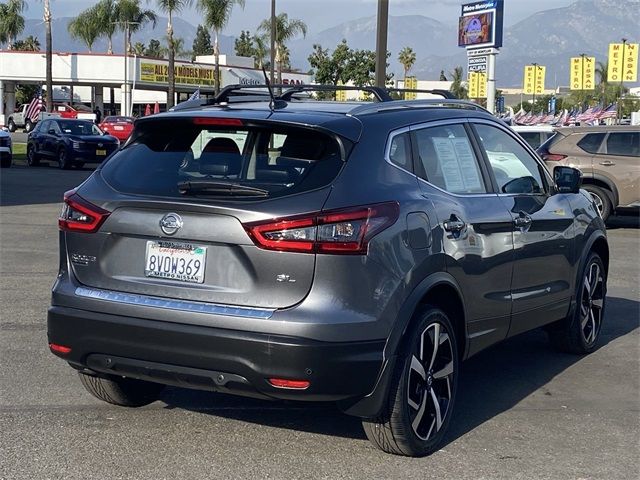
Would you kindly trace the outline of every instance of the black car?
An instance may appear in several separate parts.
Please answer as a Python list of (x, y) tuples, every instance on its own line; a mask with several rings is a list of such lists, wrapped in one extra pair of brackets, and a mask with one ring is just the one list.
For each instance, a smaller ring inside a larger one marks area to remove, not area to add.
[(119, 140), (112, 136), (106, 134), (90, 121), (71, 119), (60, 119), (56, 118), (41, 120), (29, 135), (27, 147), (27, 160), (29, 166), (37, 166), (41, 160), (52, 160), (57, 161), (60, 168), (67, 169), (73, 166), (81, 167), (86, 163), (100, 163), (104, 160), (119, 147)]
[(555, 346), (578, 355), (592, 352), (598, 344), (605, 304), (609, 251), (604, 225), (591, 197), (580, 188), (581, 172), (565, 165), (554, 169), (553, 176), (526, 142), (498, 119), (468, 102), (449, 100), (330, 102), (297, 100), (287, 92), (265, 103), (248, 96), (220, 95), (213, 104), (196, 102), (137, 121), (130, 140), (76, 189), (66, 193), (60, 218), (60, 263), (48, 316), (49, 349), (78, 371), (84, 387), (96, 397), (113, 404), (134, 407), (155, 401), (166, 384), (271, 399), (336, 402), (343, 411), (362, 418), (367, 436), (379, 448), (396, 454), (421, 456), (432, 452), (442, 442), (453, 411), (461, 361), (498, 342), (543, 325)]

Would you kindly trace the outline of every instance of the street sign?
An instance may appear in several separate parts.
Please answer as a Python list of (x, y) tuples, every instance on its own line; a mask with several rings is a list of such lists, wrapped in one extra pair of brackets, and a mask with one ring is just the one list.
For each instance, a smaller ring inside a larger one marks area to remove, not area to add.
[(493, 54), (497, 54), (499, 53), (499, 49), (495, 48), (481, 48), (477, 49), (473, 49), (467, 50), (467, 56), (469, 57), (473, 56), (486, 55)]
[(608, 72), (607, 78), (608, 82), (637, 82), (638, 60), (638, 44), (618, 43), (613, 43), (609, 45)]
[(483, 56), (473, 56), (468, 58), (468, 72), (487, 72), (487, 56), (485, 55)]

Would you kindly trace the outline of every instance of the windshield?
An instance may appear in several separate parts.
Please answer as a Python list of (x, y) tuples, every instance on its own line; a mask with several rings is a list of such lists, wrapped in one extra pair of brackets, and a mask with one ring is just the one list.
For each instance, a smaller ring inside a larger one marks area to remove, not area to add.
[(58, 123), (63, 134), (70, 135), (103, 135), (103, 133), (97, 126), (90, 122), (86, 121), (60, 121)]
[(328, 135), (311, 129), (270, 124), (259, 126), (218, 126), (197, 125), (191, 120), (170, 119), (143, 123), (135, 139), (103, 165), (102, 174), (106, 181), (117, 190), (127, 193), (161, 196), (235, 197), (239, 198), (274, 197), (307, 191), (328, 185), (336, 176), (343, 164), (338, 142)]

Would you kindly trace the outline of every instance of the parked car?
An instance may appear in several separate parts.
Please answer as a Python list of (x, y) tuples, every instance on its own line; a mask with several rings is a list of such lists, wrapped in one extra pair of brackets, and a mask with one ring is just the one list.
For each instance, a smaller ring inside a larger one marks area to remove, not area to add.
[(26, 113), (29, 104), (23, 104), (18, 107), (15, 112), (8, 117), (7, 126), (10, 132), (14, 132), (19, 128), (23, 128), (26, 133), (30, 133), (41, 119), (55, 117), (71, 119), (79, 119), (95, 121), (96, 115), (92, 112), (90, 108), (82, 104), (76, 104), (72, 105), (65, 103), (54, 103), (52, 113), (48, 113), (43, 110), (37, 118), (27, 118)]
[(27, 133), (31, 131), (35, 125), (37, 121), (27, 118), (26, 111), (29, 105), (30, 104), (22, 104), (11, 114), (7, 117), (7, 126), (10, 132), (15, 132), (19, 128), (23, 128)]
[(72, 166), (81, 167), (86, 163), (100, 163), (119, 147), (119, 140), (111, 135), (107, 135), (90, 121), (85, 120), (57, 119), (47, 119), (40, 121), (29, 135), (27, 145), (27, 162), (29, 166), (37, 166), (41, 160), (50, 160), (57, 161), (60, 168), (67, 169)]
[(513, 125), (511, 128), (515, 131), (534, 149), (536, 149), (548, 139), (552, 136), (555, 130), (553, 126), (549, 125), (538, 125), (534, 126), (518, 125)]
[(122, 142), (127, 140), (133, 130), (134, 118), (125, 116), (107, 116), (99, 125), (101, 130), (117, 138)]
[(246, 96), (230, 100), (233, 90), (226, 89), (213, 105), (175, 107), (175, 111), (138, 119), (130, 140), (78, 188), (66, 193), (60, 219), (60, 265), (48, 314), (49, 349), (76, 369), (86, 390), (105, 402), (134, 408), (155, 401), (166, 384), (271, 399), (336, 402), (344, 412), (361, 417), (367, 437), (380, 449), (394, 454), (420, 456), (435, 451), (443, 440), (453, 412), (461, 361), (506, 338), (544, 325), (555, 346), (580, 355), (594, 351), (599, 341), (605, 304), (609, 252), (604, 224), (590, 196), (580, 189), (580, 171), (560, 165), (551, 175), (535, 152), (506, 125), (474, 104), (454, 100), (384, 101), (379, 103), (291, 101), (287, 91), (269, 103)]
[(596, 126), (594, 127), (570, 127), (558, 129), (556, 134), (537, 150), (550, 169), (560, 165), (572, 166), (581, 170), (583, 174), (583, 188), (591, 194), (603, 219), (607, 219), (618, 208), (632, 208), (636, 209), (640, 207), (640, 126)]
[(4, 127), (0, 129), (0, 168), (8, 168), (12, 166), (12, 144), (11, 137), (8, 131), (5, 131)]
[(96, 118), (96, 114), (90, 108), (85, 105), (81, 104), (54, 103), (54, 112), (58, 113), (62, 118), (75, 119), (87, 120), (95, 122)]

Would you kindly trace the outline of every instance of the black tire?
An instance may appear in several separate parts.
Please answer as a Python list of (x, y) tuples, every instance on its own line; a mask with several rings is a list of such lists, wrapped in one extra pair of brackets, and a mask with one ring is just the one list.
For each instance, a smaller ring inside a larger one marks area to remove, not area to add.
[(8, 121), (7, 126), (10, 132), (12, 132), (12, 133), (16, 131), (16, 126), (14, 121), (11, 117)]
[(71, 168), (72, 163), (66, 150), (63, 146), (59, 151), (58, 154), (58, 165), (60, 169), (66, 170), (70, 168)]
[(31, 132), (33, 129), (34, 125), (32, 121), (27, 119), (25, 122), (25, 126), (24, 131), (27, 133)]
[[(450, 320), (442, 310), (431, 306), (427, 306), (416, 314), (414, 321), (414, 328), (409, 332), (405, 343), (398, 357), (392, 382), (385, 407), (380, 417), (373, 419), (363, 419), (363, 427), (368, 438), (375, 446), (388, 453), (407, 456), (424, 456), (433, 452), (438, 448), (446, 433), (454, 405), (457, 386), (458, 368), (458, 356), (455, 333)], [(435, 338), (439, 339), (437, 352), (433, 352)]]
[(95, 397), (105, 402), (115, 405), (129, 407), (139, 407), (147, 405), (157, 400), (164, 388), (164, 385), (140, 380), (120, 377), (91, 375), (78, 371), (81, 382), (85, 389)]
[(40, 159), (38, 154), (36, 153), (35, 146), (31, 145), (28, 145), (27, 150), (27, 165), (31, 167), (34, 167), (39, 165)]
[(605, 222), (611, 214), (613, 209), (612, 200), (611, 201), (612, 196), (610, 192), (601, 187), (589, 184), (581, 186), (582, 188), (589, 192), (592, 197), (600, 215)]
[(607, 273), (600, 257), (593, 251), (587, 259), (581, 275), (576, 293), (576, 305), (573, 312), (566, 318), (551, 326), (547, 330), (552, 345), (560, 351), (576, 354), (588, 354), (595, 350), (601, 330), (604, 317), (606, 299), (607, 279)]

